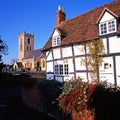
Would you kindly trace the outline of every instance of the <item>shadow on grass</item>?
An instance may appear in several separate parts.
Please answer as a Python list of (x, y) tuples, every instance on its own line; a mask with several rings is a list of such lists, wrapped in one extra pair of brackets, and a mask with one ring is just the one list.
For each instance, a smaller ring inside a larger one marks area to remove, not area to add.
[(0, 88), (7, 88), (17, 86), (26, 86), (27, 87), (35, 85), (37, 83), (37, 79), (29, 77), (31, 76), (27, 74), (16, 74), (16, 75), (9, 73), (2, 73), (1, 71), (0, 76)]
[(119, 113), (120, 105), (120, 92), (119, 88), (117, 91), (115, 88), (105, 88), (105, 86), (99, 85), (93, 93), (92, 97), (91, 98), (91, 107), (95, 109), (95, 120), (119, 120), (120, 118), (120, 111)]

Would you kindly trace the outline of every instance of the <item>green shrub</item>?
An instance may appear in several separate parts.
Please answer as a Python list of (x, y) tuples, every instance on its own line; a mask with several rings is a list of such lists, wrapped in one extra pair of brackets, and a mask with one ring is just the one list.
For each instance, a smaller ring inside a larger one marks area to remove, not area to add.
[(40, 94), (41, 94), (43, 98), (45, 103), (47, 103), (45, 104), (49, 106), (47, 107), (54, 107), (52, 106), (56, 107), (58, 104), (57, 99), (60, 94), (62, 91), (62, 89), (63, 83), (53, 80), (42, 80), (44, 81), (40, 81), (38, 85), (38, 90), (39, 88)]
[[(68, 115), (68, 114), (73, 115), (73, 113), (75, 113), (77, 114), (74, 114), (74, 118), (78, 119), (78, 117), (77, 116), (86, 118), (86, 119), (90, 117), (94, 117), (93, 116), (92, 110), (89, 110), (88, 103), (93, 91), (94, 91), (97, 85), (97, 82), (94, 82), (94, 84), (89, 84), (88, 82), (84, 82), (81, 78), (75, 80), (71, 80), (69, 81), (64, 83), (64, 85), (63, 90), (58, 99), (59, 101), (59, 105), (62, 109), (65, 114)], [(85, 111), (88, 114), (84, 114)]]
[(91, 108), (93, 108), (95, 111), (94, 110), (95, 114), (95, 119), (98, 120), (115, 120), (120, 119), (119, 112), (119, 110), (118, 110), (120, 107), (120, 87), (116, 87), (115, 85), (105, 82), (100, 82), (97, 86), (95, 90), (93, 92), (91, 96), (90, 104)]

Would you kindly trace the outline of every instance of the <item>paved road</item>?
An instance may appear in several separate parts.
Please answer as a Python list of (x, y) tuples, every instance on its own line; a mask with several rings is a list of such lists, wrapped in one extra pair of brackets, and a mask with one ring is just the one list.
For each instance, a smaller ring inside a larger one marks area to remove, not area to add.
[(32, 110), (24, 105), (21, 100), (21, 91), (20, 86), (18, 89), (17, 87), (15, 88), (16, 87), (12, 88), (0, 89), (0, 120), (53, 120), (53, 118), (49, 118), (49, 117), (35, 110)]

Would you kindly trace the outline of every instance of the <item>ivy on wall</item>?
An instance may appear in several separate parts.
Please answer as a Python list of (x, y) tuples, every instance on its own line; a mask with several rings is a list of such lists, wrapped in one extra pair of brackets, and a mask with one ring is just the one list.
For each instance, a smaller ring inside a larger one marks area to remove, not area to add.
[(98, 75), (99, 71), (98, 72), (99, 68), (100, 64), (101, 65), (103, 57), (103, 55), (105, 52), (104, 45), (102, 39), (97, 39), (99, 40), (94, 40), (87, 42), (86, 46), (87, 50), (87, 54), (85, 59), (82, 59), (81, 63), (84, 65), (88, 64), (87, 65), (87, 68), (90, 72), (91, 78), (94, 79), (98, 79), (99, 77), (99, 73)]

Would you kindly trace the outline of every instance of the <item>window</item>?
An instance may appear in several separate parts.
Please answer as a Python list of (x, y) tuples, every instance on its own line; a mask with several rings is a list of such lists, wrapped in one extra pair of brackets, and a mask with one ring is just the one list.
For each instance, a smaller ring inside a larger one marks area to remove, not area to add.
[(60, 36), (56, 36), (58, 37), (53, 37), (52, 40), (52, 46), (56, 46), (60, 45), (61, 41), (61, 40)]
[(30, 38), (28, 38), (28, 44), (30, 44)]
[(22, 39), (20, 39), (20, 51), (24, 50), (23, 49), (22, 43)]
[(100, 30), (100, 35), (102, 35), (110, 33), (116, 32), (116, 20), (115, 19), (113, 20), (102, 23), (101, 22), (99, 26)]
[(112, 68), (112, 65), (108, 63), (104, 63), (104, 69), (108, 69)]
[(68, 75), (68, 64), (66, 64), (65, 66), (64, 64), (64, 69), (65, 75)]
[(28, 50), (28, 45), (27, 47), (27, 52)]
[(107, 24), (105, 23), (103, 24), (101, 24), (100, 28), (101, 26), (101, 34), (103, 34), (107, 33)]
[(115, 30), (115, 21), (111, 21), (109, 22), (108, 23), (108, 31), (110, 32), (114, 32)]
[(68, 75), (69, 72), (67, 71), (69, 71), (68, 64), (62, 65), (63, 64), (59, 65), (55, 65), (55, 69), (54, 69), (55, 71), (55, 75)]

